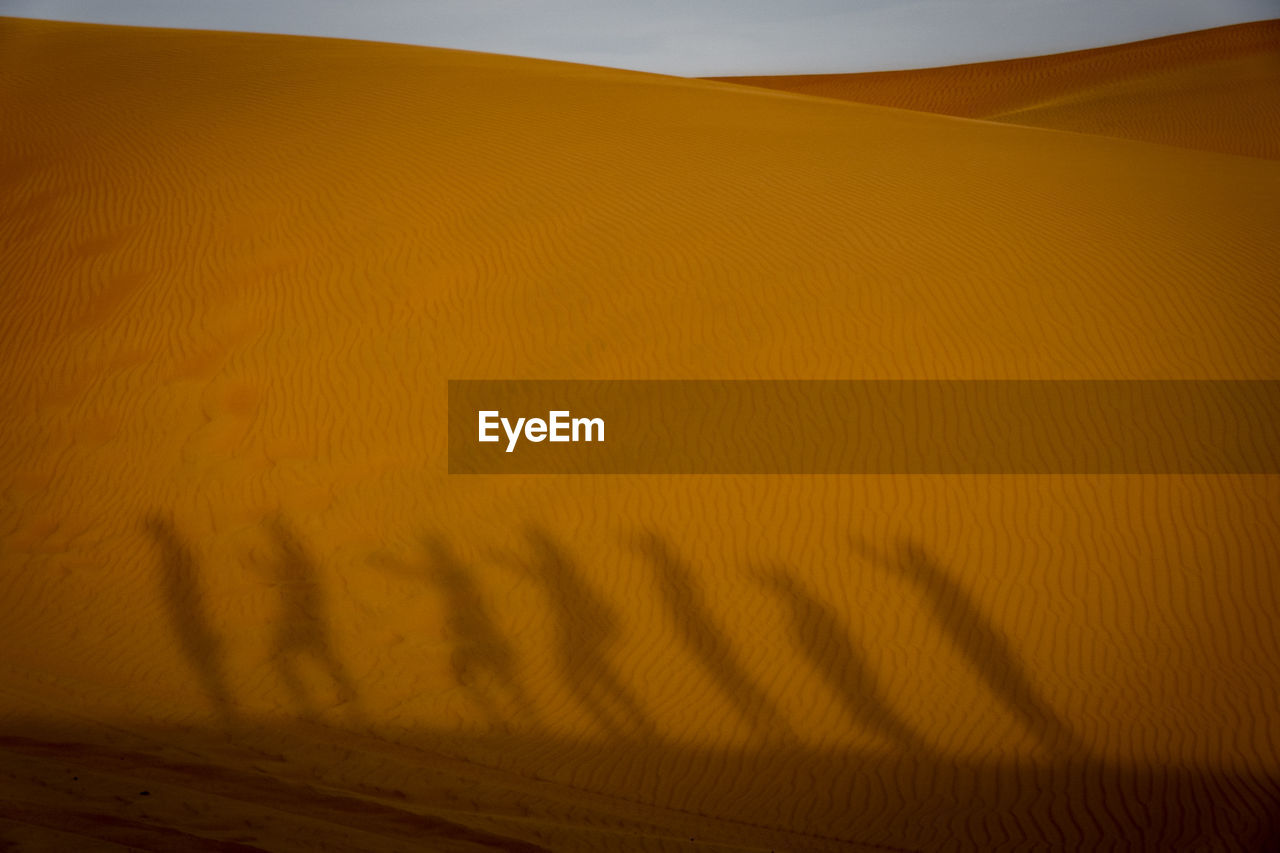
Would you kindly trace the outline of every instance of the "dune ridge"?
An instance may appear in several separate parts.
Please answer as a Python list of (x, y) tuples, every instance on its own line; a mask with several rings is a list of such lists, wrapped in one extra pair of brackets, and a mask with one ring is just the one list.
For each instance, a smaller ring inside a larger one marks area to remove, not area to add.
[(1280, 160), (1280, 20), (1248, 23), (1094, 49), (1045, 56), (905, 71), (840, 74), (709, 78), (751, 86), (929, 112), (1148, 141), (1184, 147)]
[[(0, 394), (0, 746), (18, 768), (5, 777), (0, 832), (26, 838), (74, 800), (77, 768), (95, 772), (94, 798), (73, 828), (110, 844), (165, 845), (166, 831), (281, 850), (337, 821), (356, 848), (401, 849), (430, 830), (462, 850), (517, 842), (552, 849), (698, 849), (700, 836), (739, 849), (1019, 849), (1039, 842), (1121, 849), (1253, 848), (1273, 838), (1280, 735), (1273, 699), (1280, 680), (1280, 478), (1266, 475), (755, 477), (451, 477), (445, 472), (448, 378), (1270, 379), (1279, 376), (1280, 165), (1267, 160), (783, 94), (733, 85), (479, 54), (333, 40), (120, 28), (0, 19)], [(223, 798), (183, 827), (174, 801), (193, 789)], [(175, 785), (154, 808), (135, 783), (152, 774)], [(276, 823), (250, 795), (269, 788), (289, 806)]]

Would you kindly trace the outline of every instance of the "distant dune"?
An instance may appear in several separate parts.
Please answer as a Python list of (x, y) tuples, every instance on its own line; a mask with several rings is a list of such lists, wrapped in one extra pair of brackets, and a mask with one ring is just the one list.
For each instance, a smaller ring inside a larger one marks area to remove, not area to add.
[(666, 477), (448, 476), (445, 465), (448, 378), (1280, 379), (1280, 164), (1264, 159), (785, 94), (736, 85), (447, 50), (297, 37), (119, 28), (0, 19), (0, 843), (85, 849), (457, 850), (1264, 849), (1280, 838), (1280, 622), (1280, 477), (1256, 475)]
[(1280, 19), (1231, 26), (1102, 48), (1021, 59), (905, 71), (846, 74), (716, 78), (737, 83), (804, 94), (952, 115), (1141, 140), (1204, 150), (1280, 159)]

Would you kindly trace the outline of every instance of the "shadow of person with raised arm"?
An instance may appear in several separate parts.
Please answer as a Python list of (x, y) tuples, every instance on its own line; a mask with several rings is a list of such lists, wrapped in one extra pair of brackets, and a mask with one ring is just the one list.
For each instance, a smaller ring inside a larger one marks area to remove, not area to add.
[(533, 562), (524, 568), (541, 584), (556, 614), (556, 643), (563, 677), (579, 701), (609, 735), (620, 738), (630, 736), (653, 737), (654, 730), (639, 702), (608, 660), (608, 648), (617, 636), (616, 620), (612, 610), (585, 581), (582, 574), (562, 549), (544, 531), (530, 527), (526, 533), (533, 550)]
[(833, 609), (811, 595), (786, 572), (777, 569), (758, 572), (757, 580), (786, 604), (789, 611), (793, 644), (811, 663), (839, 698), (854, 721), (880, 736), (890, 739), (916, 756), (921, 756), (932, 751), (926, 741), (894, 711), (883, 696), (874, 672), (854, 644), (848, 627)]
[(514, 650), (490, 617), (472, 569), (457, 557), (445, 539), (436, 533), (423, 537), (426, 565), (418, 570), (396, 564), (397, 571), (424, 578), (438, 589), (445, 602), (447, 628), (454, 647), (450, 661), (455, 681), (469, 693), (494, 725), (505, 726), (513, 709), (517, 717), (536, 722), (536, 711), (517, 670)]
[(908, 539), (902, 541), (894, 557), (879, 554), (869, 543), (854, 537), (853, 546), (866, 559), (911, 582), (922, 591), (934, 617), (956, 647), (969, 661), (985, 684), (1046, 745), (1053, 750), (1068, 751), (1079, 749), (1079, 744), (1071, 730), (1039, 696), (1018, 657), (1005, 636), (988, 620), (966, 590), (929, 557), (920, 545)]
[(210, 623), (205, 606), (197, 562), (190, 547), (177, 532), (171, 518), (157, 512), (148, 516), (144, 525), (160, 551), (160, 581), (170, 622), (184, 656), (195, 671), (221, 719), (227, 724), (234, 720), (233, 702), (226, 677), (222, 642)]
[(724, 635), (717, 625), (691, 569), (681, 561), (670, 546), (654, 533), (645, 531), (636, 538), (634, 547), (653, 564), (658, 587), (684, 644), (698, 660), (720, 690), (747, 724), (768, 737), (790, 739), (793, 733), (773, 701), (747, 674)]
[(281, 605), (272, 646), (272, 660), (300, 712), (307, 716), (315, 716), (318, 709), (311, 697), (300, 672), (301, 660), (309, 657), (326, 673), (335, 686), (338, 704), (354, 703), (358, 696), (354, 683), (334, 649), (329, 632), (324, 592), (315, 563), (282, 515), (275, 515), (267, 523), (268, 531), (280, 551), (279, 558), (271, 561)]

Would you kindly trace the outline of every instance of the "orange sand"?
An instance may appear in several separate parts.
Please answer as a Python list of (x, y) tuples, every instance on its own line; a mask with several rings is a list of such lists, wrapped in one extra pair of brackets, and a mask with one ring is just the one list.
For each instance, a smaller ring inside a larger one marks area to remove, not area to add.
[(1102, 48), (1021, 59), (905, 71), (846, 74), (719, 78), (726, 81), (797, 93), (1039, 127), (1126, 138), (1280, 160), (1280, 20), (1237, 25)]
[(720, 83), (445, 50), (303, 38), (0, 21), (0, 711), (0, 840), (150, 848), (562, 850), (1069, 848), (1252, 849), (1278, 837), (1280, 478), (1267, 476), (449, 477), (444, 470), (447, 378), (1277, 378), (1280, 374), (1280, 163), (776, 93)]

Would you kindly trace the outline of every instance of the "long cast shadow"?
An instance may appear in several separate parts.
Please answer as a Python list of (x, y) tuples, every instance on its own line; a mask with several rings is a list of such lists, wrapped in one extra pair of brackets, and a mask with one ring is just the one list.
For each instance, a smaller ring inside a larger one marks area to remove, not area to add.
[(432, 534), (423, 538), (427, 559), (424, 576), (439, 590), (445, 600), (447, 626), (454, 644), (451, 665), (456, 682), (467, 690), (494, 724), (504, 724), (508, 718), (507, 709), (514, 707), (517, 717), (535, 721), (537, 714), (517, 670), (515, 652), (488, 614), (471, 568), (458, 559), (442, 535)]
[(854, 547), (866, 558), (885, 569), (910, 581), (922, 590), (935, 618), (955, 646), (969, 661), (985, 684), (1041, 741), (1052, 749), (1072, 751), (1080, 748), (1079, 742), (1070, 728), (1038, 694), (1017, 655), (1005, 636), (992, 625), (966, 591), (930, 558), (919, 544), (909, 539), (904, 539), (895, 558), (885, 557), (864, 541), (854, 538)]
[(896, 713), (883, 696), (874, 672), (854, 644), (848, 627), (834, 610), (811, 595), (785, 571), (777, 569), (759, 572), (758, 580), (788, 606), (793, 644), (812, 664), (841, 701), (855, 722), (892, 741), (916, 756), (932, 752), (924, 738)]
[(557, 543), (541, 529), (531, 528), (526, 532), (535, 556), (530, 566), (524, 567), (542, 586), (556, 611), (557, 649), (563, 677), (578, 700), (606, 732), (615, 737), (637, 736), (652, 737), (654, 730), (639, 701), (608, 660), (608, 648), (615, 639), (617, 632), (613, 611), (586, 583), (581, 572)]
[(182, 652), (196, 673), (220, 717), (227, 723), (234, 718), (233, 701), (226, 674), (222, 641), (212, 626), (206, 610), (198, 565), (190, 547), (177, 532), (171, 518), (156, 511), (145, 520), (146, 529), (160, 550), (160, 581), (170, 621)]
[(728, 699), (742, 719), (755, 729), (769, 737), (789, 738), (792, 734), (789, 725), (772, 700), (749, 676), (711, 614), (704, 595), (691, 570), (665, 541), (651, 531), (637, 537), (637, 549), (653, 564), (658, 587), (680, 635), (686, 646), (710, 675), (722, 694)]
[[(989, 850), (993, 849), (1280, 850), (1280, 780), (1273, 771), (1196, 768), (1150, 762), (1120, 763), (1081, 752), (1028, 761), (778, 743), (728, 749), (662, 740), (593, 742), (543, 732), (469, 735), (446, 729), (403, 730), (397, 724), (360, 733), (251, 716), (247, 711), (234, 731), (157, 725), (141, 720), (94, 720), (91, 709), (76, 708), (60, 722), (6, 715), (0, 753), (17, 797), (0, 802), (0, 839), (9, 828), (48, 828), (51, 842), (66, 844), (67, 830), (132, 848), (239, 849), (224, 828), (227, 819), (242, 820), (247, 807), (261, 810), (251, 836), (258, 844), (287, 846), (324, 832), (351, 850), (375, 838), (382, 845), (501, 850), (598, 849), (602, 831), (616, 830), (614, 842), (663, 846), (682, 838), (728, 849), (806, 849)], [(760, 578), (790, 606), (794, 643), (829, 677), (846, 686), (867, 723), (866, 699), (876, 688), (841, 617), (782, 570)], [(160, 549), (163, 587), (179, 642), (204, 680), (201, 660), (220, 661), (219, 646), (200, 597), (198, 562), (168, 517), (149, 516), (146, 527)], [(545, 584), (562, 618), (561, 644), (589, 641), (607, 671), (604, 649), (616, 630), (610, 612), (555, 541), (537, 530), (529, 534), (537, 561), (528, 569)], [(315, 585), (315, 566), (282, 522), (273, 535), (291, 566), (280, 570)], [(207, 795), (208, 809), (177, 805), (143, 791), (148, 808), (124, 792), (143, 779), (168, 791)], [(909, 550), (902, 557), (925, 562), (910, 569), (942, 589), (937, 564)], [(328, 642), (320, 605), (302, 595), (288, 606), (319, 618), (322, 645)], [(593, 664), (574, 664), (562, 647), (566, 672), (592, 673)], [(617, 705), (623, 701), (605, 688), (597, 690)]]
[(272, 659), (278, 673), (292, 696), (296, 706), (304, 715), (314, 716), (318, 710), (299, 672), (301, 660), (308, 657), (318, 664), (336, 686), (339, 705), (353, 703), (358, 697), (355, 685), (337, 654), (330, 637), (324, 593), (316, 565), (284, 518), (278, 515), (268, 520), (268, 530), (280, 551), (279, 559), (272, 561), (281, 607), (272, 644)]

